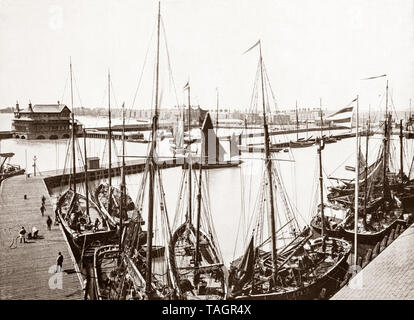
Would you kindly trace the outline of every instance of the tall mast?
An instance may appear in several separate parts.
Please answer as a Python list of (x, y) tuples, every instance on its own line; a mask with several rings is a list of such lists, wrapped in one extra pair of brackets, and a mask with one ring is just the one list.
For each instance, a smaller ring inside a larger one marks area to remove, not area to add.
[[(188, 185), (189, 199), (187, 216), (187, 220), (190, 224), (192, 220), (192, 169), (191, 148), (191, 111), (190, 90), (190, 85), (188, 81), (188, 88), (187, 86), (188, 94), (188, 132), (189, 146), (188, 151), (189, 149), (188, 164)], [(199, 165), (202, 166), (202, 160)]]
[(320, 97), (320, 113), (321, 129), (321, 139), (323, 136), (323, 119), (322, 104), (322, 100)]
[(86, 203), (86, 212), (89, 217), (89, 195), (88, 178), (88, 174), (87, 155), (86, 136), (86, 131), (87, 130), (83, 129), (84, 148), (84, 155), (85, 159), (84, 168), (85, 189)]
[(160, 1), (159, 3), (158, 10), (157, 33), (157, 49), (156, 72), (155, 105), (155, 112), (153, 117), (152, 130), (152, 143), (150, 152), (149, 163), (149, 194), (148, 217), (147, 243), (146, 262), (146, 293), (149, 298), (151, 297), (152, 289), (152, 239), (153, 235), (154, 195), (154, 167), (156, 166), (156, 162), (154, 160), (154, 154), (156, 146), (156, 133), (158, 129), (158, 104), (159, 100), (158, 96), (159, 92), (159, 54), (160, 32)]
[(111, 119), (111, 109), (110, 90), (110, 73), (108, 69), (108, 154), (109, 156), (108, 175), (109, 189), (111, 194), (112, 181), (111, 174), (111, 164), (112, 150), (111, 146), (112, 138)]
[[(202, 166), (200, 161), (199, 172), (199, 181), (198, 185), (197, 204), (197, 214), (196, 235), (196, 243), (195, 256), (194, 263), (195, 269), (199, 268), (199, 252), (200, 234), (200, 230), (201, 210), (201, 198), (202, 178)], [(203, 151), (201, 149), (200, 160), (202, 160), (203, 155)], [(196, 273), (197, 275), (197, 270), (194, 271), (196, 272), (195, 277), (197, 280)]]
[(217, 87), (216, 89), (216, 94), (217, 92), (216, 99), (216, 126), (218, 132), (219, 120), (219, 92)]
[(359, 193), (359, 97), (357, 94), (356, 105), (356, 153), (355, 176), (355, 194), (354, 199), (355, 197), (354, 220), (354, 265), (356, 266), (358, 262), (358, 257), (357, 253), (358, 245), (358, 225)]
[(73, 180), (73, 190), (75, 194), (76, 192), (76, 164), (75, 145), (75, 127), (74, 114), (73, 97), (73, 93), (72, 74), (72, 68), (71, 57), (70, 60), (70, 74), (71, 94), (71, 99), (72, 119), (72, 152)]
[(384, 135), (383, 156), (383, 197), (387, 199), (387, 177), (386, 172), (387, 174), (388, 156), (388, 134), (389, 136), (388, 128), (389, 124), (388, 120), (388, 81), (387, 79), (386, 90), (386, 108), (384, 126)]
[(119, 252), (123, 251), (122, 250), (122, 243), (123, 221), (123, 217), (126, 210), (126, 191), (125, 170), (125, 103), (123, 103), (122, 108), (122, 157), (121, 178), (121, 186), (120, 184), (121, 192), (120, 213), (120, 227), (119, 248)]
[(219, 92), (217, 87), (217, 93), (216, 110), (216, 163), (220, 162), (219, 161), (219, 139), (218, 135), (219, 121)]
[(322, 159), (322, 150), (323, 150), (325, 146), (323, 142), (323, 138), (319, 139), (317, 137), (318, 150), (317, 148), (319, 159), (319, 172), (320, 192), (321, 212), (321, 236), (324, 237), (325, 233), (325, 228), (324, 223), (325, 225), (324, 206), (323, 185), (323, 180)]
[(73, 190), (75, 194), (76, 192), (76, 164), (75, 145), (75, 127), (74, 114), (72, 110), (72, 157), (73, 175)]
[(269, 192), (270, 202), (270, 217), (271, 237), (272, 249), (273, 283), (275, 287), (277, 280), (277, 274), (278, 270), (277, 259), (277, 253), (276, 230), (275, 221), (274, 202), (272, 181), (272, 164), (270, 150), (269, 145), (270, 141), (266, 117), (265, 97), (264, 90), (263, 62), (262, 55), (261, 46), (261, 42), (259, 42), (260, 56), (261, 81), (262, 87), (262, 95), (263, 115), (264, 135), (265, 157), (268, 179)]
[(400, 123), (400, 136), (399, 134), (400, 142), (400, 173), (401, 183), (403, 183), (404, 174), (403, 163), (403, 121), (401, 118)]
[(365, 161), (364, 188), (364, 207), (363, 224), (365, 229), (367, 224), (366, 218), (367, 214), (366, 209), (367, 211), (367, 207), (368, 193), (367, 195), (368, 189), (368, 180), (367, 182), (368, 176), (368, 162), (369, 144), (370, 124), (370, 105), (369, 107), (369, 111), (367, 125), (366, 144), (365, 157)]
[(297, 142), (299, 140), (298, 136), (299, 130), (299, 123), (298, 114), (297, 103), (297, 99), (296, 101), (295, 107), (296, 117), (296, 134), (297, 140), (296, 138)]

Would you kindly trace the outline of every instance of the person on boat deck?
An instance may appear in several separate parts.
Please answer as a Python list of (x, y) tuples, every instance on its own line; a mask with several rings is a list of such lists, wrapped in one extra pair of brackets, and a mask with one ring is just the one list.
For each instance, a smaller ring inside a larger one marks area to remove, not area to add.
[(97, 217), (94, 224), (94, 232), (95, 232), (99, 229), (100, 221)]
[(185, 294), (188, 292), (189, 292), (193, 295), (195, 295), (194, 291), (194, 287), (191, 283), (190, 280), (185, 278), (180, 281), (180, 287), (184, 295)]
[(26, 243), (25, 237), (26, 231), (24, 227), (22, 226), (20, 231), (19, 232), (20, 243)]

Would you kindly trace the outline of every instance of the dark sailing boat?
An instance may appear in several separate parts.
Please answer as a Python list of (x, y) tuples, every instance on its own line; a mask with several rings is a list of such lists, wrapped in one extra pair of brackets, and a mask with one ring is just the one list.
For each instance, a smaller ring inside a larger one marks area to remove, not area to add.
[[(169, 250), (165, 250), (170, 240), (171, 235), (166, 204), (157, 152), (157, 141), (156, 136), (158, 128), (159, 106), (159, 62), (160, 40), (160, 24), (161, 16), (159, 3), (157, 25), (157, 54), (155, 78), (154, 113), (152, 121), (151, 139), (145, 166), (138, 195), (136, 216), (131, 217), (127, 226), (121, 226), (120, 245), (103, 247), (95, 251), (95, 284), (98, 289), (98, 297), (102, 299), (172, 299), (177, 297), (179, 290), (171, 270), (170, 263)], [(147, 231), (143, 231), (141, 214), (146, 207), (148, 212)], [(123, 201), (120, 203), (125, 204), (125, 189), (123, 177), (122, 188)], [(159, 202), (159, 207), (156, 211), (156, 198)], [(148, 189), (148, 196), (144, 195)], [(126, 206), (121, 206), (122, 211)]]
[[(94, 195), (97, 203), (102, 211), (106, 216), (112, 226), (116, 226), (120, 224), (121, 214), (120, 205), (121, 193), (120, 189), (112, 185), (112, 144), (111, 111), (111, 101), (110, 92), (111, 84), (110, 75), (108, 71), (108, 182), (100, 183), (96, 189)], [(128, 219), (135, 214), (134, 211), (136, 210), (135, 205), (131, 197), (127, 193), (126, 198), (126, 209), (122, 218), (126, 224)], [(123, 115), (123, 129), (125, 126), (125, 118)]]
[[(263, 117), (265, 152), (265, 180), (262, 185), (264, 189), (261, 193), (260, 203), (263, 204), (253, 228), (250, 240), (244, 255), (232, 262), (229, 278), (230, 297), (234, 299), (310, 299), (318, 297), (323, 291), (327, 295), (331, 294), (338, 286), (338, 282), (344, 276), (351, 247), (349, 243), (343, 240), (324, 236), (312, 240), (311, 228), (306, 228), (298, 234), (293, 226), (296, 221), (295, 217), (287, 217), (287, 222), (277, 231), (276, 226), (276, 199), (275, 195), (276, 190), (281, 190), (281, 197), (286, 207), (287, 197), (284, 193), (282, 181), (277, 169), (273, 164), (269, 147), (269, 136), (266, 118), (263, 70), (263, 64), (260, 41), (254, 47), (259, 45), (260, 51), (260, 68), (262, 88)], [(291, 240), (282, 247), (278, 246), (278, 236), (287, 226), (290, 228)], [(264, 212), (268, 212), (268, 228), (264, 228)], [(270, 236), (263, 242), (263, 234), (265, 230), (269, 230)]]
[[(77, 190), (76, 177), (75, 127), (74, 115), (72, 111), (72, 140), (71, 138), (72, 153), (72, 160), (71, 185), (58, 199), (56, 205), (56, 212), (59, 218), (61, 224), (65, 232), (69, 238), (75, 245), (79, 252), (77, 253), (82, 253), (92, 242), (99, 241), (104, 241), (110, 238), (114, 233), (98, 206), (94, 202), (89, 199), (88, 178), (86, 155), (86, 136), (84, 131), (84, 152), (85, 168), (84, 172), (85, 176), (85, 196)], [(70, 62), (71, 90), (72, 109), (73, 111), (72, 69), (72, 65)]]
[[(183, 174), (179, 191), (179, 202), (174, 224), (176, 228), (172, 236), (169, 244), (170, 260), (171, 269), (179, 288), (180, 299), (224, 299), (227, 294), (226, 268), (225, 268), (216, 237), (207, 199), (207, 190), (208, 186), (203, 184), (202, 171), (203, 166), (198, 166), (199, 172), (198, 181), (194, 181), (197, 186), (197, 198), (196, 207), (193, 206), (193, 202), (192, 181), (193, 171), (191, 150), (189, 150), (188, 157), (188, 165), (187, 170), (183, 168)], [(207, 123), (205, 119), (203, 124), (202, 131), (204, 133)], [(205, 153), (201, 149), (200, 164)], [(209, 113), (205, 118), (210, 119)]]
[[(216, 127), (216, 131), (214, 131), (214, 126), (209, 113), (200, 109), (200, 113), (203, 117), (200, 116), (199, 121), (201, 126), (200, 133), (200, 138), (191, 136), (191, 106), (188, 107), (187, 136), (184, 138), (185, 150), (187, 152), (192, 149), (191, 146), (198, 142), (200, 143), (200, 152), (204, 152), (204, 155), (199, 162), (196, 162), (192, 164), (193, 169), (197, 169), (201, 162), (203, 169), (217, 169), (231, 167), (237, 167), (243, 162), (239, 159), (231, 159), (236, 156), (240, 156), (240, 152), (234, 152), (234, 141), (230, 140), (230, 160), (224, 160), (224, 156), (226, 152), (223, 147), (218, 136), (218, 127)], [(188, 103), (190, 106), (190, 88), (188, 82), (184, 88), (184, 89), (188, 89)], [(189, 165), (187, 161), (188, 157), (184, 159), (183, 168), (187, 168)], [(239, 135), (239, 139), (235, 146), (238, 146), (241, 138)]]

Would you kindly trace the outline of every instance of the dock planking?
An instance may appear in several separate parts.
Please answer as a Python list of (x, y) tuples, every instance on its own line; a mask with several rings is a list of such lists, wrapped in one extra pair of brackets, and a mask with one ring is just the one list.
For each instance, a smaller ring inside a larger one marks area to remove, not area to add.
[(334, 300), (410, 300), (414, 299), (414, 257), (413, 253), (414, 237), (414, 224), (413, 224), (387, 247), (371, 262), (352, 279), (351, 284), (344, 287), (331, 298)]
[[(64, 233), (60, 227), (53, 224), (51, 232), (47, 230), (46, 220), (48, 215), (54, 220), (54, 212), (47, 189), (42, 177), (35, 177), (27, 178), (23, 175), (10, 178), (2, 182), (0, 190), (0, 299), (26, 300), (30, 299), (43, 300), (54, 300), (83, 299), (83, 292), (79, 275), (75, 270), (78, 270), (71, 257)], [(19, 243), (18, 232), (23, 225), (27, 232), (31, 232), (33, 225), (39, 230), (40, 239), (25, 240), (29, 243)], [(57, 254), (60, 250), (64, 257), (63, 272), (55, 274)], [(40, 211), (42, 194), (46, 197), (46, 210), (43, 218)], [(23, 199), (26, 193), (27, 199)]]

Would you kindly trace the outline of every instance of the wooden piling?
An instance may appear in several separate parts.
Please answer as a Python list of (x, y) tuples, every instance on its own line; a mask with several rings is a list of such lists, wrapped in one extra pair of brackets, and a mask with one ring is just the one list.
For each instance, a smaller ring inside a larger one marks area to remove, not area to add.
[(395, 229), (392, 229), (388, 238), (387, 242), (387, 246), (389, 246), (394, 240)]

